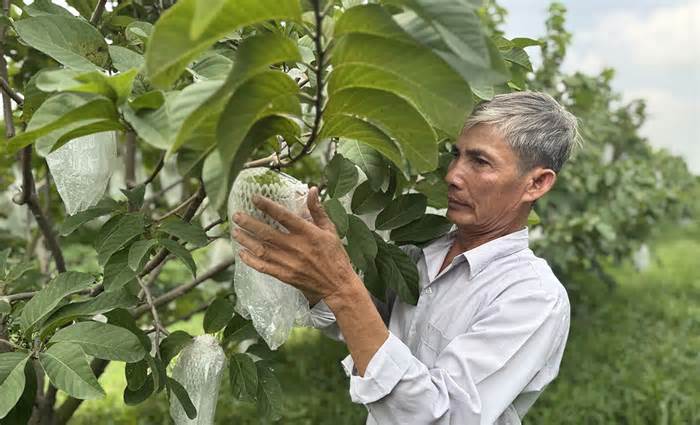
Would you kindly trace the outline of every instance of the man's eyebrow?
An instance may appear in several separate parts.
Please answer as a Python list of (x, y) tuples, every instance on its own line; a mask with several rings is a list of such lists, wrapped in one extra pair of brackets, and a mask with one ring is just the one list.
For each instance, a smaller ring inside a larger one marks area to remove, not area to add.
[(477, 157), (480, 156), (485, 158), (491, 160), (492, 158), (486, 151), (478, 148), (469, 148), (471, 149), (466, 149), (464, 152), (465, 154), (473, 157)]

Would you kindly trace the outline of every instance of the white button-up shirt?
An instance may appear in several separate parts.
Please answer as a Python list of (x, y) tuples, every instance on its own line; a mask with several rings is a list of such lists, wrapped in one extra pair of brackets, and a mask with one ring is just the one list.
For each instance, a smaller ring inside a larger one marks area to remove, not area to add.
[[(356, 374), (350, 355), (341, 362), (350, 377), (350, 395), (353, 402), (364, 404), (369, 412), (367, 424), (517, 425), (543, 390), (557, 376), (569, 330), (570, 306), (566, 291), (544, 260), (539, 258), (529, 249), (527, 228), (488, 242), (454, 257), (451, 264), (437, 274), (456, 235), (454, 226), (452, 231), (421, 249), (413, 245), (401, 248), (416, 262), (420, 277), (420, 296), (416, 307), (393, 299), (391, 310), (378, 303), (377, 307), (384, 316), (390, 310), (389, 337), (371, 359), (363, 377)], [(330, 336), (342, 340), (333, 315), (325, 303), (321, 302), (312, 309), (313, 324)]]

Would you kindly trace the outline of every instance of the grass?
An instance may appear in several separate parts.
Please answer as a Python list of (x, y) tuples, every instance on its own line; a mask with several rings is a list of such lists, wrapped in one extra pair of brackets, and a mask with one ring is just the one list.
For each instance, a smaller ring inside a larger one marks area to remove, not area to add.
[[(700, 425), (700, 274), (697, 270), (697, 261), (700, 250), (700, 225), (664, 229), (652, 247), (656, 260), (646, 271), (639, 273), (629, 264), (607, 269), (620, 284), (612, 293), (600, 282), (580, 279), (573, 309), (572, 327), (560, 374), (523, 420), (526, 425), (553, 424)], [(347, 391), (347, 380), (338, 362), (347, 354), (344, 345), (326, 339), (313, 329), (297, 329), (288, 343), (276, 353), (275, 364), (285, 395), (283, 424), (302, 425), (328, 424), (339, 425), (364, 423), (366, 408), (351, 403)], [(100, 423), (106, 425), (138, 424), (151, 425), (170, 424), (166, 402), (162, 394), (137, 407), (124, 406), (120, 398), (124, 387), (123, 366), (114, 363), (100, 380), (108, 393), (107, 399), (86, 402), (71, 423), (81, 425)], [(258, 416), (253, 405), (232, 400), (225, 376), (218, 407), (216, 423), (256, 424), (265, 423)], [(193, 333), (201, 333), (199, 318), (180, 327)]]

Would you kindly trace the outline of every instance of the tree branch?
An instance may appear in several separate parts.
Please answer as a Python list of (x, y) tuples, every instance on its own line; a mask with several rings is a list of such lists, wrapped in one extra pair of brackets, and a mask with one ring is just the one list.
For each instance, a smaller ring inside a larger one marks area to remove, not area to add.
[(155, 178), (159, 172), (160, 172), (164, 165), (165, 153), (163, 153), (150, 176), (142, 183), (145, 185), (147, 185), (151, 183)]
[(314, 35), (315, 49), (318, 56), (316, 62), (315, 72), (316, 80), (315, 107), (315, 112), (314, 121), (311, 127), (311, 134), (299, 154), (280, 164), (281, 168), (290, 166), (312, 151), (312, 147), (316, 141), (320, 128), (323, 104), (323, 88), (324, 84), (323, 79), (323, 71), (325, 64), (326, 51), (324, 49), (322, 43), (322, 27), (325, 10), (321, 12), (320, 0), (313, 0), (314, 14), (316, 26), (316, 30)]
[(13, 90), (10, 86), (8, 82), (4, 77), (0, 77), (0, 85), (2, 86), (2, 90), (10, 96), (18, 105), (21, 108), (23, 104), (24, 100), (22, 96)]
[(90, 19), (90, 23), (94, 26), (96, 26), (99, 21), (100, 20), (105, 8), (106, 2), (108, 0), (100, 0), (92, 14)]
[[(226, 269), (235, 263), (235, 259), (231, 257), (231, 259), (224, 261), (188, 283), (175, 288), (156, 298), (153, 302), (154, 306), (157, 307), (168, 303), (182, 296), (203, 282)], [(142, 305), (132, 310), (132, 314), (136, 317), (140, 317), (151, 308), (147, 305)]]
[(138, 284), (139, 284), (146, 297), (146, 301), (149, 308), (153, 317), (155, 330), (156, 328), (154, 343), (156, 352), (156, 356), (160, 359), (159, 340), (160, 334), (164, 329), (161, 322), (155, 305), (150, 291), (147, 285), (145, 285), (140, 277), (137, 277)]

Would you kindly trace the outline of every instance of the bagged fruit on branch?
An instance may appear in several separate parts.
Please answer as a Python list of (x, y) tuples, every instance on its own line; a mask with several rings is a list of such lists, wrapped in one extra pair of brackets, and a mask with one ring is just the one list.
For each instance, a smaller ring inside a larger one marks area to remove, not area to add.
[(190, 420), (177, 397), (171, 396), (170, 401), (170, 413), (175, 425), (214, 425), (214, 419), (222, 376), (226, 359), (225, 353), (214, 336), (206, 334), (194, 338), (190, 344), (182, 350), (173, 369), (172, 378), (181, 384), (187, 392), (196, 410), (196, 418)]
[(117, 160), (117, 145), (115, 132), (103, 132), (84, 136), (74, 139), (47, 155), (46, 160), (60, 196), (69, 215), (73, 215), (95, 205), (103, 197)]
[[(272, 350), (276, 349), (285, 342), (294, 326), (310, 326), (309, 302), (301, 291), (269, 275), (261, 273), (239, 260), (235, 264), (234, 285), (237, 296), (236, 310), (243, 316), (251, 319), (256, 330)], [(233, 214), (238, 211), (246, 213), (283, 232), (288, 232), (282, 225), (256, 208), (252, 202), (254, 195), (262, 195), (280, 204), (305, 219), (310, 219), (306, 201), (309, 186), (288, 175), (261, 167), (243, 170), (234, 181), (228, 200), (228, 214), (231, 225), (236, 226), (232, 219)], [(233, 240), (234, 252), (237, 256), (239, 249), (237, 242)]]

